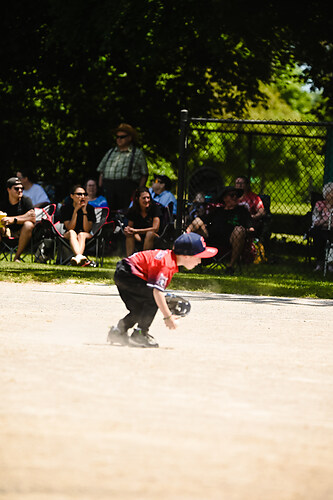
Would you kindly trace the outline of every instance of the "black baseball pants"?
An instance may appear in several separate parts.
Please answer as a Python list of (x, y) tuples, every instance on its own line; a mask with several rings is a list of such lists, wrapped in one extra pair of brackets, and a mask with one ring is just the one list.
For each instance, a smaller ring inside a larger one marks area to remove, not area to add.
[(158, 308), (153, 295), (153, 288), (147, 286), (147, 282), (144, 280), (132, 274), (129, 264), (122, 260), (117, 263), (114, 280), (119, 292), (120, 296), (129, 312), (119, 323), (126, 329), (132, 328), (137, 323), (144, 333), (148, 332), (150, 326), (156, 314)]

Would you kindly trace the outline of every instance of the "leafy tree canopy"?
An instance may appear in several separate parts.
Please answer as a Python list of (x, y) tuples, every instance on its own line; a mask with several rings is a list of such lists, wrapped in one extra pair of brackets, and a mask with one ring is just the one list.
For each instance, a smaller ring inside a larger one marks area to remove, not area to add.
[(176, 165), (179, 110), (187, 107), (195, 117), (213, 112), (241, 117), (247, 112), (248, 104), (265, 99), (260, 82), (267, 84), (287, 65), (303, 64), (305, 68), (301, 78), (310, 79), (315, 87), (322, 88), (325, 99), (324, 117), (333, 116), (332, 52), (333, 27), (327, 1), (294, 2), (290, 11), (284, 2), (256, 2), (208, 0), (201, 2), (190, 0), (135, 0), (114, 1), (68, 0), (15, 0), (8, 4), (0, 20), (2, 36), (0, 73), (1, 147), (3, 179), (22, 165), (34, 167), (40, 175), (49, 181), (73, 182), (95, 173), (98, 162), (113, 142), (111, 131), (119, 122), (125, 121), (139, 128), (149, 161), (165, 159)]

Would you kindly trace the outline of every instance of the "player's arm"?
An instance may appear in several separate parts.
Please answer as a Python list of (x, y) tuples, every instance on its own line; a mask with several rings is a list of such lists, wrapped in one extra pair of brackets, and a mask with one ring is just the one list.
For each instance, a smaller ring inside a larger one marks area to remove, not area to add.
[(155, 289), (154, 287), (153, 292), (154, 299), (163, 316), (164, 321), (167, 328), (172, 329), (176, 329), (176, 323), (175, 319), (170, 310), (167, 304), (164, 293), (156, 288)]

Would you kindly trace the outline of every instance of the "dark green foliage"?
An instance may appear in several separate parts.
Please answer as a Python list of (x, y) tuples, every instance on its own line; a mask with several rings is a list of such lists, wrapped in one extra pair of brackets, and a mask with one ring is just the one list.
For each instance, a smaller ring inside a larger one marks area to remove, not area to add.
[[(276, 68), (297, 60), (311, 65), (307, 70), (315, 85), (324, 87), (328, 98), (332, 97), (331, 60), (332, 20), (325, 10), (327, 2), (295, 2), (295, 16), (281, 3), (208, 0), (204, 2), (144, 0), (110, 1), (72, 0), (37, 0), (33, 2), (15, 0), (7, 4), (1, 17), (0, 109), (1, 113), (0, 144), (2, 172), (0, 182), (23, 165), (33, 167), (41, 180), (61, 185), (65, 192), (73, 181), (82, 181), (89, 175), (95, 174), (99, 161), (112, 142), (111, 130), (122, 120), (139, 127), (148, 158), (164, 158), (176, 165), (179, 110), (188, 107), (195, 116), (228, 112), (240, 118), (249, 99), (255, 102), (260, 99), (259, 82), (270, 82)], [(327, 101), (327, 110), (333, 109), (331, 101)]]

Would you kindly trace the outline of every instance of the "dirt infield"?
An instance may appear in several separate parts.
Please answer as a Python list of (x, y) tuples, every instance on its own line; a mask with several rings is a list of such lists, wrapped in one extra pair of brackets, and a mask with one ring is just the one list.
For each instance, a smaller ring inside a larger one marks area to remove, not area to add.
[(181, 321), (176, 332), (166, 331), (160, 314), (154, 321), (151, 332), (161, 345), (159, 349), (140, 349), (110, 346), (105, 343), (107, 330), (125, 311), (115, 288), (102, 285), (17, 284), (0, 282), (1, 299), (0, 348), (1, 377), (0, 422), (0, 499), (5, 500), (111, 500), (327, 500), (333, 497), (333, 301), (185, 293), (192, 303), (191, 315)]

